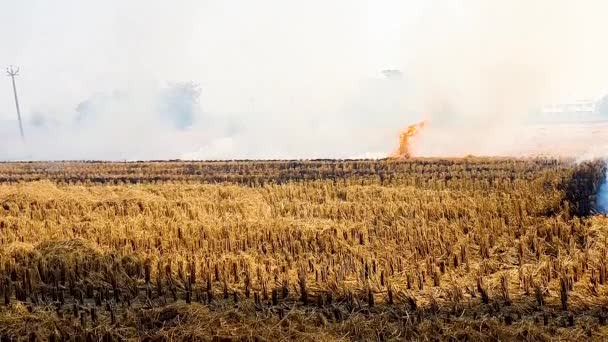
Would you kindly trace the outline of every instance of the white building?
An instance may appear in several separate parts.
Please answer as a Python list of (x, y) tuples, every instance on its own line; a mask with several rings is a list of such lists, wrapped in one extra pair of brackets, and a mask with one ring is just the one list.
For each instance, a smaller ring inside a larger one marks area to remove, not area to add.
[(606, 106), (608, 103), (608, 97), (604, 97), (597, 100), (586, 99), (569, 102), (553, 104), (543, 106), (537, 115), (535, 115), (533, 121), (543, 123), (588, 123), (602, 121), (608, 121), (608, 114)]
[(541, 111), (545, 114), (558, 114), (556, 115), (567, 113), (579, 113), (589, 115), (595, 113), (597, 105), (597, 101), (591, 100), (581, 100), (573, 102), (549, 105), (543, 107)]

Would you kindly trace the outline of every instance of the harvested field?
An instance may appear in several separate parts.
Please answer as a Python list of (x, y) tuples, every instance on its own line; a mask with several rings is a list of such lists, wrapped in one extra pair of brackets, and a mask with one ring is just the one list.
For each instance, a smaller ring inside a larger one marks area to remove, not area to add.
[(604, 340), (608, 338), (608, 219), (593, 213), (597, 188), (604, 179), (605, 167), (601, 161), (575, 165), (568, 160), (531, 159), (466, 158), (462, 159), (359, 160), (105, 163), (0, 163), (0, 336), (3, 341), (195, 341), (199, 340), (246, 341), (314, 340), (318, 341), (407, 340), (501, 341), (518, 340)]

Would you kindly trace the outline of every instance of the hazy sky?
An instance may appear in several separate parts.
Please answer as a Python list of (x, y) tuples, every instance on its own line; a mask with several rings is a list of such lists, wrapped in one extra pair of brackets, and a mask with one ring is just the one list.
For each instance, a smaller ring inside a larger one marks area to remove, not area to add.
[[(514, 112), (523, 113), (540, 100), (600, 95), (607, 85), (604, 17), (607, 7), (603, 1), (482, 1), (478, 0), (292, 1), (114, 1), (20, 0), (3, 3), (0, 19), (0, 65), (16, 64), (22, 69), (17, 81), (28, 138), (25, 148), (19, 140), (9, 79), (0, 82), (0, 159), (23, 158), (46, 159), (261, 158), (351, 157), (388, 153), (394, 146), (399, 129), (422, 118), (437, 122), (436, 127), (444, 122), (472, 120), (472, 127), (484, 126)], [(178, 130), (162, 120), (156, 109), (158, 94), (175, 82), (195, 82), (202, 90), (192, 126)], [(102, 108), (97, 108), (95, 122), (84, 126), (75, 122), (79, 103), (118, 93), (125, 94), (127, 100), (112, 100)], [(402, 69), (404, 76), (401, 80), (384, 79), (382, 69)], [(438, 154), (437, 143), (427, 149)]]

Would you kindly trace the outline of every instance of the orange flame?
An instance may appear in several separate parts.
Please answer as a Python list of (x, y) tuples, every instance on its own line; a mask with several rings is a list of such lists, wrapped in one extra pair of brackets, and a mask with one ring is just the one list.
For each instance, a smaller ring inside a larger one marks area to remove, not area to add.
[(425, 121), (409, 126), (406, 129), (402, 130), (399, 136), (399, 147), (397, 151), (393, 152), (390, 158), (408, 158), (412, 157), (411, 144), (413, 138), (420, 133), (420, 132), (426, 125), (426, 121)]

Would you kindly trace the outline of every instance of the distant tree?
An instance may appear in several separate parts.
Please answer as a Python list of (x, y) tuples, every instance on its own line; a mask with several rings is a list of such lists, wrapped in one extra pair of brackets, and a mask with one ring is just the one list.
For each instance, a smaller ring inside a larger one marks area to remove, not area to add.
[(79, 124), (92, 120), (99, 115), (103, 115), (109, 111), (116, 108), (124, 107), (128, 104), (129, 96), (126, 92), (120, 91), (115, 91), (109, 94), (101, 93), (95, 94), (89, 98), (79, 103), (76, 108), (77, 114), (74, 121)]
[(197, 116), (201, 112), (200, 103), (201, 88), (198, 84), (191, 82), (183, 82), (181, 83), (174, 83), (161, 90), (158, 99), (158, 110), (161, 116), (171, 121), (175, 128), (182, 130), (186, 129), (193, 125)]
[(183, 82), (179, 83), (172, 83), (167, 86), (149, 93), (136, 93), (120, 91), (115, 91), (109, 94), (104, 93), (96, 94), (77, 105), (76, 110), (77, 114), (74, 121), (78, 124), (83, 124), (92, 121), (99, 117), (128, 111), (132, 108), (138, 108), (142, 105), (147, 109), (147, 101), (152, 101), (152, 107), (143, 114), (154, 116), (161, 119), (169, 122), (175, 129), (184, 130), (192, 126), (201, 112), (200, 103), (201, 90), (198, 84), (190, 82)]

